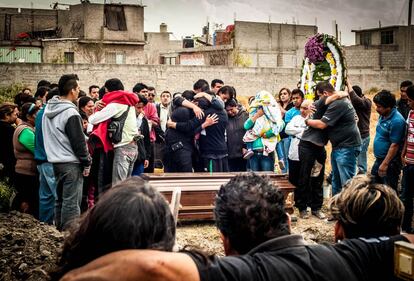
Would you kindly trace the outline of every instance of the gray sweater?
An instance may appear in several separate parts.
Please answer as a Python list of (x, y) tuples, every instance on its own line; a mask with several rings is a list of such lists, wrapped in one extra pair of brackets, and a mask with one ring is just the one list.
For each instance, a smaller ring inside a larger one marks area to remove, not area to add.
[(71, 102), (67, 100), (61, 99), (57, 95), (47, 102), (42, 121), (42, 130), (44, 138), (44, 144), (47, 158), (50, 163), (79, 163), (85, 167), (90, 166), (91, 161), (82, 128), (82, 123), (81, 118), (75, 105)]

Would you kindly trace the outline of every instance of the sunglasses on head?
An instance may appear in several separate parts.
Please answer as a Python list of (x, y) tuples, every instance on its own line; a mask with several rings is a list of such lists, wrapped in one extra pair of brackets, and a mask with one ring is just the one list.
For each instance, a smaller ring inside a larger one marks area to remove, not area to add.
[(35, 108), (35, 104), (33, 102), (30, 106), (29, 111), (28, 109), (28, 114), (32, 114), (32, 112), (33, 112)]

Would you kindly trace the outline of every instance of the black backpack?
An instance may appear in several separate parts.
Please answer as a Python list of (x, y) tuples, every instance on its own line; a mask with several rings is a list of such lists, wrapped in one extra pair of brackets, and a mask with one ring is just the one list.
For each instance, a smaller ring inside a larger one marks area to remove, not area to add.
[(125, 112), (122, 113), (122, 115), (116, 118), (112, 118), (110, 123), (109, 123), (107, 131), (108, 131), (108, 136), (109, 138), (112, 142), (114, 144), (121, 142), (122, 138), (122, 133), (125, 122), (126, 119), (130, 108), (130, 106), (129, 105)]

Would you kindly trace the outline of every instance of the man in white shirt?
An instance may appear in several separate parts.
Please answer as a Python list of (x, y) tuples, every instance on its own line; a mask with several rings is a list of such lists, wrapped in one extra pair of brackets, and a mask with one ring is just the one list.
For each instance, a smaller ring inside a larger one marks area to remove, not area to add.
[(166, 127), (167, 121), (170, 116), (171, 98), (171, 93), (168, 91), (163, 91), (160, 97), (161, 101), (160, 103), (156, 105), (157, 111), (157, 113), (160, 119), (160, 125), (163, 132), (167, 131), (166, 130)]
[(162, 160), (163, 152), (165, 145), (164, 138), (164, 134), (166, 131), (166, 127), (167, 121), (170, 117), (171, 111), (171, 100), (172, 96), (169, 91), (163, 91), (160, 96), (161, 102), (156, 105), (157, 113), (160, 119), (160, 123), (159, 127), (154, 128), (156, 133), (156, 138), (154, 150), (154, 164), (155, 168), (162, 168), (163, 166)]

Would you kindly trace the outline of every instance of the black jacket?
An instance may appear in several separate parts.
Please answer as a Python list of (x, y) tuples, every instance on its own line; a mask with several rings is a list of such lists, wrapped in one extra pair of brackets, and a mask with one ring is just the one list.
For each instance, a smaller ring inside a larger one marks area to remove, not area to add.
[(229, 159), (240, 158), (243, 156), (242, 149), (244, 145), (243, 138), (246, 131), (244, 128), (244, 122), (249, 118), (248, 113), (244, 109), (240, 109), (238, 114), (236, 116), (228, 118), (228, 122), (226, 130), (227, 139), (228, 157)]
[(407, 118), (410, 110), (410, 106), (408, 104), (407, 100), (405, 100), (399, 99), (397, 102), (397, 108), (399, 112), (400, 112), (404, 119), (405, 121)]
[[(228, 120), (227, 114), (224, 110), (220, 110), (210, 107), (204, 110), (205, 117), (201, 120), (195, 117), (187, 122), (177, 122), (176, 130), (182, 132), (200, 132), (199, 147), (200, 153), (202, 157), (209, 155), (223, 155), (227, 154), (227, 146), (225, 133)], [(201, 129), (201, 125), (205, 120), (207, 116), (213, 114), (217, 114), (219, 119), (218, 123), (208, 127), (205, 129), (205, 133)]]
[(2, 141), (2, 145), (0, 147), (0, 161), (4, 166), (4, 175), (12, 179), (14, 175), (14, 168), (16, 163), (16, 159), (14, 154), (13, 141), (13, 136), (15, 129), (12, 125), (4, 121), (0, 121), (0, 133)]
[[(172, 145), (178, 142), (182, 142), (185, 149), (192, 151), (193, 149), (194, 138), (195, 130), (198, 126), (198, 124), (193, 127), (189, 127), (181, 130), (175, 129), (167, 128), (165, 135), (166, 149), (170, 149)], [(171, 120), (178, 124), (182, 122), (187, 122), (193, 118), (194, 118), (194, 114), (193, 114), (192, 110), (182, 106), (178, 106), (172, 111), (171, 116)]]
[(138, 157), (141, 159), (145, 160), (149, 160), (151, 156), (151, 150), (150, 133), (148, 121), (145, 117), (142, 120), (142, 121), (141, 125), (139, 129), (141, 133), (142, 136), (144, 137), (143, 140), (145, 151), (145, 156), (143, 157)]

